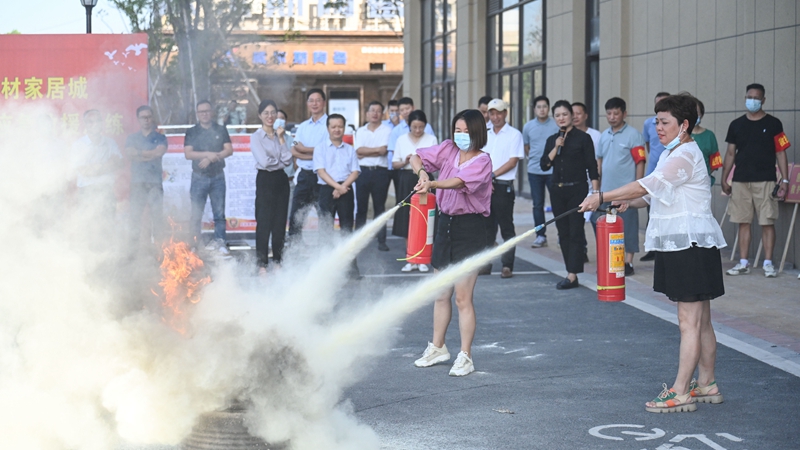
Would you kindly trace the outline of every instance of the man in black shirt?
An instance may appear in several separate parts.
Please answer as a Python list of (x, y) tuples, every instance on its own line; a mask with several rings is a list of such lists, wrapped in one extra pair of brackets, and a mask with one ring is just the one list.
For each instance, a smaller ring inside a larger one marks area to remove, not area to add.
[(185, 135), (184, 150), (186, 159), (191, 160), (193, 170), (190, 191), (192, 209), (190, 227), (199, 244), (201, 229), (201, 221), (207, 199), (210, 198), (211, 205), (214, 221), (214, 239), (206, 246), (206, 250), (217, 250), (223, 258), (231, 256), (226, 246), (226, 224), (225, 207), (226, 185), (224, 171), (225, 164), (224, 159), (232, 155), (233, 151), (231, 140), (226, 128), (213, 122), (213, 108), (209, 100), (202, 100), (197, 105), (196, 111), (198, 120), (198, 124), (188, 130)]
[[(746, 87), (746, 114), (736, 119), (730, 124), (726, 139), (728, 146), (723, 165), (721, 185), (724, 193), (731, 195), (728, 208), (731, 222), (739, 224), (739, 238), (740, 262), (726, 273), (730, 275), (749, 274), (748, 254), (751, 238), (751, 222), (755, 211), (762, 229), (762, 239), (765, 251), (765, 258), (763, 268), (766, 277), (776, 277), (778, 273), (771, 262), (775, 243), (775, 232), (774, 223), (778, 216), (777, 200), (785, 197), (788, 185), (788, 166), (785, 151), (791, 145), (783, 130), (781, 121), (763, 111), (762, 106), (765, 99), (765, 87), (759, 84), (751, 84)], [(776, 160), (781, 178), (778, 182), (777, 199), (771, 195), (776, 185), (776, 175), (775, 170)], [(726, 182), (735, 162), (736, 166), (731, 185)]]

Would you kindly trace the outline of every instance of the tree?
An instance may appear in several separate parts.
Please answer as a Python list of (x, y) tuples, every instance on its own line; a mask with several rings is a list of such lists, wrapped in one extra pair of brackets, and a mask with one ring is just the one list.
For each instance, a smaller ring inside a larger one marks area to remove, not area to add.
[[(147, 32), (149, 39), (151, 78), (151, 103), (155, 103), (162, 123), (176, 122), (189, 123), (194, 122), (194, 108), (197, 101), (211, 98), (211, 77), (215, 68), (230, 64), (231, 57), (228, 38), (251, 8), (252, 0), (110, 0), (127, 17), (134, 32)], [(163, 104), (159, 104), (158, 92), (167, 93), (166, 98), (162, 97)], [(177, 54), (173, 51), (177, 46)]]

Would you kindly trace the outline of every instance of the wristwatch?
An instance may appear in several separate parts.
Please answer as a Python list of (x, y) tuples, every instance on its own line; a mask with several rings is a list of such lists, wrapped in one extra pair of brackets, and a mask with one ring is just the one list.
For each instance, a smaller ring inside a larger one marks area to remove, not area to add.
[(780, 181), (782, 182), (780, 183), (784, 183), (789, 184), (789, 180), (788, 179), (784, 179)]

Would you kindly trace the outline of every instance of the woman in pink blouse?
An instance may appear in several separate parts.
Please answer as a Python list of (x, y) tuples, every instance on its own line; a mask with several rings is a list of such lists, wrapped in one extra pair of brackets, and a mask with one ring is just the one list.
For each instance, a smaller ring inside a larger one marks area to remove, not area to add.
[[(415, 188), (418, 193), (426, 193), (431, 189), (437, 189), (437, 201), (439, 210), (433, 247), (432, 264), (436, 271), (442, 270), (451, 264), (459, 262), (483, 250), (486, 222), (490, 212), (492, 164), (490, 156), (481, 150), (487, 143), (487, 128), (482, 114), (477, 110), (464, 110), (454, 117), (452, 127), (453, 140), (446, 140), (439, 145), (418, 150), (410, 159), (411, 168), (419, 178)], [(451, 296), (455, 290), (455, 302), (459, 312), (459, 326), (461, 338), (461, 349), (449, 374), (453, 376), (463, 376), (475, 371), (470, 351), (476, 325), (473, 303), (473, 294), (478, 274), (476, 270), (458, 282), (435, 301), (433, 341), (429, 343), (421, 358), (414, 362), (417, 367), (428, 367), (441, 362), (449, 361), (450, 355), (445, 344), (445, 335), (452, 316)], [(439, 180), (432, 181), (428, 173), (439, 171)]]

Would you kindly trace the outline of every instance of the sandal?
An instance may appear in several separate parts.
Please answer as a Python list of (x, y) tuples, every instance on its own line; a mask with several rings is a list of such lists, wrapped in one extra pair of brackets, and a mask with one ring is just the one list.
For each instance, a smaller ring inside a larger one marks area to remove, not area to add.
[(663, 387), (663, 391), (651, 402), (656, 405), (651, 407), (646, 405), (646, 411), (654, 413), (691, 412), (696, 411), (697, 407), (691, 395), (691, 391), (679, 396), (672, 388), (667, 388), (667, 386), (664, 382)]
[[(689, 389), (690, 389), (690, 393), (695, 402), (704, 403), (718, 404), (723, 402), (723, 397), (718, 388), (716, 381), (712, 381), (708, 386), (700, 387), (695, 379), (692, 379)], [(709, 392), (715, 388), (717, 389), (717, 393), (710, 394)]]

